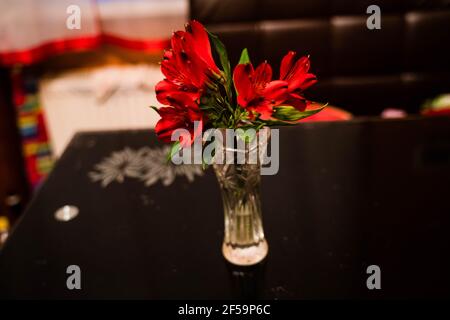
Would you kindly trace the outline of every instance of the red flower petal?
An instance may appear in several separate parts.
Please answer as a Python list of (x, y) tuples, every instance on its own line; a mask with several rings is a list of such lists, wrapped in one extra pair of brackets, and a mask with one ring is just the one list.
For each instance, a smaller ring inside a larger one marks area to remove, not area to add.
[(210, 43), (208, 35), (203, 25), (197, 21), (193, 20), (187, 25), (187, 32), (186, 37), (189, 47), (195, 50), (198, 55), (207, 65), (210, 69), (216, 73), (219, 73), (219, 70), (214, 61), (212, 56)]
[(304, 56), (297, 60), (294, 65), (294, 60), (296, 53), (291, 50), (282, 60), (280, 68), (280, 79), (285, 80), (289, 82), (289, 92), (300, 91), (305, 90), (317, 82), (316, 76), (312, 73), (308, 73), (310, 66), (310, 62), (309, 58)]
[(156, 86), (155, 87), (156, 96), (158, 101), (163, 104), (169, 104), (168, 99), (167, 101), (167, 96), (174, 92), (179, 90), (180, 87), (171, 82), (166, 79), (163, 80), (159, 82), (158, 82)]
[(289, 99), (284, 103), (288, 106), (292, 106), (299, 111), (305, 111), (306, 107), (307, 107), (307, 103), (306, 99)]
[(271, 105), (277, 105), (281, 103), (286, 99), (288, 91), (288, 82), (279, 80), (275, 80), (277, 81), (273, 81), (266, 85), (265, 89), (263, 91), (263, 96), (268, 100)]
[(252, 80), (255, 90), (257, 93), (261, 93), (264, 89), (267, 84), (271, 81), (272, 77), (272, 69), (270, 65), (266, 62), (264, 62), (259, 65), (254, 72), (253, 77), (252, 75)]
[(311, 73), (304, 73), (296, 76), (292, 78), (289, 82), (289, 91), (294, 91), (298, 90), (303, 91), (315, 84), (317, 81), (317, 79), (315, 75)]
[(183, 116), (178, 113), (174, 108), (170, 107), (163, 107), (158, 110), (161, 118), (157, 123), (155, 127), (155, 132), (160, 140), (167, 142), (171, 142), (171, 136), (174, 130), (181, 128), (185, 126), (185, 122)]
[(299, 59), (298, 60), (295, 64), (292, 71), (292, 77), (296, 77), (297, 76), (308, 72), (310, 67), (310, 61), (308, 57), (304, 56)]
[(186, 112), (187, 110), (186, 109), (200, 110), (196, 102), (192, 100), (191, 96), (185, 92), (177, 91), (178, 92), (174, 92), (169, 96), (167, 96), (167, 99), (170, 105), (174, 107), (182, 112)]
[(262, 120), (270, 120), (272, 117), (273, 111), (273, 107), (271, 106), (266, 102), (264, 103), (263, 103), (254, 108), (254, 110), (258, 112), (260, 114), (259, 117)]
[(238, 102), (240, 106), (246, 107), (248, 103), (254, 96), (254, 89), (252, 83), (251, 78), (254, 72), (252, 64), (240, 64), (235, 67), (233, 74), (233, 79), (238, 96)]
[(283, 58), (281, 62), (280, 69), (280, 79), (285, 81), (288, 74), (293, 67), (293, 64), (296, 53), (293, 51), (289, 51)]
[(166, 55), (161, 64), (163, 74), (170, 80), (180, 85), (191, 85), (199, 88), (203, 87), (206, 79), (207, 65), (198, 58), (198, 53), (192, 50), (194, 44), (187, 44), (186, 41), (187, 33), (182, 31), (178, 31), (173, 34), (171, 41), (172, 49), (172, 56), (170, 59), (170, 55)]
[(155, 89), (157, 100), (161, 103), (167, 105), (174, 105), (170, 102), (174, 100), (170, 98), (176, 97), (180, 93), (186, 96), (191, 102), (195, 102), (199, 99), (200, 93), (195, 87), (189, 88), (179, 86), (166, 79), (161, 81), (156, 85)]
[(172, 34), (171, 43), (171, 48), (175, 56), (176, 54), (178, 57), (183, 50), (183, 40), (185, 36), (186, 32), (182, 31), (177, 31)]

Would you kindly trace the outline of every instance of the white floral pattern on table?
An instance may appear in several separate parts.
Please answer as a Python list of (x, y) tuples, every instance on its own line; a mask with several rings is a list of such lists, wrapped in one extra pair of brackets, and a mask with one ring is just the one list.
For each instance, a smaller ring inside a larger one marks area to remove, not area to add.
[(172, 184), (177, 176), (185, 176), (189, 182), (193, 182), (196, 175), (199, 176), (203, 175), (203, 170), (201, 165), (175, 165), (171, 162), (167, 160), (167, 155), (170, 149), (169, 145), (161, 148), (154, 148), (144, 147), (137, 150), (126, 148), (120, 151), (115, 151), (108, 157), (102, 160), (99, 164), (95, 165), (94, 170), (89, 173), (90, 179), (94, 182), (100, 182), (103, 187), (107, 187), (110, 183), (115, 182), (122, 183), (127, 178), (132, 178), (141, 180), (147, 186), (151, 186), (161, 181), (164, 186), (168, 186)]

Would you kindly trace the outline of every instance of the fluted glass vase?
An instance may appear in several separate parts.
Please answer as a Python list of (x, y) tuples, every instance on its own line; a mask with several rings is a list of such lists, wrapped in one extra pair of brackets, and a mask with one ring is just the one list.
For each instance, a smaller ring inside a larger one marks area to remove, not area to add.
[[(260, 197), (260, 180), (261, 182), (260, 169), (261, 159), (259, 155), (267, 148), (269, 134), (266, 138), (253, 144), (247, 142), (242, 144), (241, 147), (224, 147), (222, 152), (229, 157), (221, 164), (214, 163), (214, 170), (220, 186), (223, 203), (224, 215), (224, 239), (222, 247), (222, 251), (225, 258), (230, 262), (236, 265), (246, 266), (256, 264), (263, 260), (268, 252), (268, 245), (264, 235)], [(252, 152), (256, 152), (257, 157), (251, 161), (252, 156)], [(268, 129), (264, 129), (269, 133)]]

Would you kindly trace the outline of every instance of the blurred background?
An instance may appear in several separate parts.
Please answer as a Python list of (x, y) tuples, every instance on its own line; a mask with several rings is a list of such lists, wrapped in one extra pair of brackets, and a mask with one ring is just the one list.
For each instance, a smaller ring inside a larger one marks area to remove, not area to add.
[[(4, 234), (20, 215), (27, 202), (43, 182), (75, 132), (85, 130), (104, 130), (153, 128), (159, 116), (147, 106), (156, 105), (154, 85), (163, 78), (158, 63), (173, 31), (182, 29), (189, 19), (197, 19), (220, 37), (227, 47), (232, 64), (236, 64), (243, 45), (247, 46), (254, 64), (267, 59), (277, 71), (282, 56), (290, 49), (311, 57), (312, 69), (319, 79), (319, 83), (310, 89), (308, 98), (333, 105), (309, 121), (347, 121), (354, 117), (449, 116), (450, 64), (449, 60), (450, 0), (176, 0), (1, 0), (0, 5), (0, 234)], [(381, 28), (372, 30), (367, 27), (367, 9), (371, 4), (380, 7)]]

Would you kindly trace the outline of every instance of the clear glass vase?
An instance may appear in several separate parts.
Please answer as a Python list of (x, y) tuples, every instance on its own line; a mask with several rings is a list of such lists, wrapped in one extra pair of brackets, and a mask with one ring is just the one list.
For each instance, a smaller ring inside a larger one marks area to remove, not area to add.
[[(218, 150), (229, 157), (221, 164), (214, 163), (213, 167), (220, 186), (223, 203), (225, 223), (224, 226), (224, 239), (222, 247), (222, 251), (225, 258), (231, 263), (237, 265), (245, 266), (257, 264), (265, 258), (268, 252), (268, 245), (264, 235), (260, 197), (260, 183), (261, 179), (260, 174), (260, 155), (267, 147), (268, 140), (271, 132), (267, 129), (263, 129), (270, 133), (265, 138), (255, 144), (243, 143), (240, 147), (236, 147), (231, 148), (224, 145), (223, 150)], [(251, 155), (255, 150), (256, 145), (258, 156), (256, 160), (250, 161)], [(259, 139), (259, 131), (257, 135)], [(244, 164), (242, 160), (245, 159)]]

